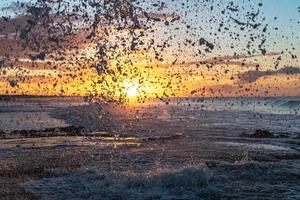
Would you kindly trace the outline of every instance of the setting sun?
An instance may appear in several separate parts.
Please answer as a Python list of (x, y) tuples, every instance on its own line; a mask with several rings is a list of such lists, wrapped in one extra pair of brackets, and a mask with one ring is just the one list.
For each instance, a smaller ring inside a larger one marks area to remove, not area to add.
[(126, 84), (125, 82), (125, 92), (127, 96), (133, 98), (131, 97), (136, 97), (138, 94), (139, 85), (136, 83), (131, 83), (127, 82)]
[(137, 91), (138, 93), (137, 88), (138, 87), (132, 86), (134, 87), (131, 87), (127, 89), (127, 93), (128, 97), (133, 97), (137, 96)]

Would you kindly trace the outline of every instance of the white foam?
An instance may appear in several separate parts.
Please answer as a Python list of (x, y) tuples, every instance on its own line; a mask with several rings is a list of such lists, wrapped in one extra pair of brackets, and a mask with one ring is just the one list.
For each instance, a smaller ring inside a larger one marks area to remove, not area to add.
[(260, 149), (276, 151), (295, 151), (291, 149), (290, 148), (276, 145), (271, 144), (253, 143), (249, 143), (231, 142), (216, 142), (217, 144), (221, 144), (230, 146), (239, 147), (249, 148), (256, 149)]

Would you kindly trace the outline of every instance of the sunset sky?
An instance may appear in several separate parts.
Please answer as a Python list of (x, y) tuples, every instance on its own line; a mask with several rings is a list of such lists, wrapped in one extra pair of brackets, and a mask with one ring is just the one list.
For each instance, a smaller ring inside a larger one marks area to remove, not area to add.
[[(221, 14), (224, 9), (228, 9), (229, 0), (216, 0), (206, 4), (190, 0), (165, 1), (165, 7), (158, 10), (152, 6), (156, 1), (140, 2), (147, 12), (158, 15), (163, 14), (174, 16), (180, 16), (179, 20), (167, 26), (162, 22), (151, 24), (152, 32), (145, 35), (145, 41), (155, 40), (156, 46), (168, 39), (169, 45), (161, 53), (163, 60), (155, 60), (154, 50), (144, 51), (133, 51), (123, 57), (115, 58), (120, 62), (129, 58), (133, 63), (132, 67), (124, 66), (124, 71), (128, 70), (128, 77), (120, 77), (118, 81), (107, 80), (108, 85), (94, 86), (99, 77), (95, 69), (79, 67), (75, 65), (66, 66), (61, 62), (46, 58), (46, 60), (39, 60), (33, 65), (30, 60), (14, 50), (13, 55), (20, 60), (16, 66), (0, 67), (0, 94), (5, 95), (17, 94), (38, 95), (87, 95), (104, 90), (120, 88), (120, 93), (124, 92), (131, 98), (142, 94), (148, 97), (163, 96), (204, 96), (296, 96), (300, 95), (300, 10), (300, 0), (269, 0), (233, 1), (232, 10), (236, 8), (243, 11), (233, 12), (226, 18)], [(242, 21), (247, 14), (243, 9), (255, 12), (259, 10), (256, 22), (262, 23), (261, 28), (254, 30), (243, 30), (235, 23), (235, 19)], [(196, 55), (200, 47), (186, 45), (187, 40), (198, 41), (201, 37), (214, 44), (214, 50)], [(0, 62), (6, 54), (5, 45), (13, 41), (9, 32), (2, 33), (0, 29)], [(10, 7), (14, 0), (0, 0), (0, 16), (14, 16)], [(93, 56), (92, 44), (81, 46), (80, 56)], [(259, 49), (259, 45), (265, 37), (264, 44), (265, 54)], [(121, 33), (112, 30), (111, 36), (112, 40)], [(267, 33), (262, 33), (263, 27), (267, 27)], [(47, 62), (52, 63), (52, 67), (46, 66)], [(135, 68), (134, 76), (129, 76)], [(28, 0), (21, 0), (21, 2), (32, 2)], [(114, 66), (115, 60), (109, 63)], [(207, 62), (212, 67), (206, 67)], [(251, 46), (247, 46), (252, 39)], [(113, 95), (119, 95), (118, 91)], [(144, 78), (142, 83), (140, 77)], [(251, 50), (251, 55), (247, 53)]]

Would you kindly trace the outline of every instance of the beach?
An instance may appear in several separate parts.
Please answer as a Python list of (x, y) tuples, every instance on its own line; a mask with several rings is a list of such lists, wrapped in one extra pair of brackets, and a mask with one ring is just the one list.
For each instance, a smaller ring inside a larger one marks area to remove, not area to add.
[(105, 106), (99, 103), (88, 103), (79, 97), (13, 97), (8, 100), (4, 99), (0, 100), (0, 159), (1, 193), (12, 199), (16, 195), (21, 199), (178, 199), (296, 199), (300, 198), (300, 119), (300, 97), (254, 98), (207, 98), (203, 99), (189, 98), (171, 99), (167, 104), (160, 101), (154, 101), (143, 104), (123, 106)]

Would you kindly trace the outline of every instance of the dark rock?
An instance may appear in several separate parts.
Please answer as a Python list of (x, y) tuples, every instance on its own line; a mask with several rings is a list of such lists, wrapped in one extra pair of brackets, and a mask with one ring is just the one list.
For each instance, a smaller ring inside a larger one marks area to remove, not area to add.
[(214, 168), (218, 166), (219, 162), (213, 161), (209, 161), (205, 162), (205, 163), (208, 168)]
[(241, 137), (245, 137), (256, 138), (274, 138), (274, 136), (272, 132), (265, 130), (261, 130), (260, 129), (256, 130), (253, 134), (249, 134), (243, 133), (239, 136)]
[(11, 132), (11, 134), (16, 135), (29, 136), (30, 135), (30, 131), (28, 130), (15, 130)]
[[(68, 126), (66, 127), (47, 128), (46, 129), (40, 130), (15, 130), (10, 132), (11, 135), (19, 136), (24, 137), (40, 137), (67, 136), (83, 136), (87, 134), (85, 129), (81, 126)], [(2, 134), (0, 131), (0, 135), (2, 138)], [(3, 135), (7, 133), (3, 132)]]
[(68, 134), (76, 136), (83, 135), (84, 135), (85, 132), (84, 127), (80, 126), (69, 126), (67, 127), (62, 127), (58, 128), (59, 130), (59, 132), (64, 132)]
[(97, 132), (96, 135), (101, 137), (108, 138), (112, 138), (116, 137), (116, 134), (112, 133), (104, 132)]
[(184, 135), (180, 133), (176, 133), (176, 134), (168, 136), (156, 137), (143, 138), (142, 140), (145, 141), (152, 141), (150, 142), (157, 141), (165, 141), (176, 140), (181, 139), (185, 137)]
[(85, 131), (84, 127), (80, 126), (69, 126), (65, 127), (61, 127), (51, 128), (47, 128), (41, 131), (41, 132), (46, 133), (50, 133), (54, 135), (65, 133), (70, 136), (79, 136), (84, 135)]
[(291, 136), (291, 134), (283, 132), (273, 133), (267, 130), (261, 130), (260, 129), (256, 130), (253, 134), (247, 134), (244, 132), (238, 136), (242, 137), (259, 138), (290, 138)]
[(6, 132), (5, 132), (2, 130), (0, 130), (0, 139), (5, 139), (6, 137)]

